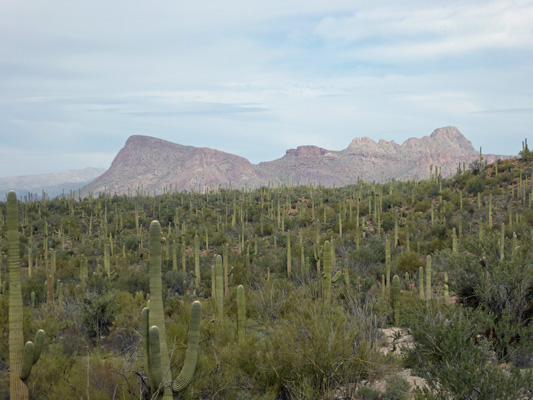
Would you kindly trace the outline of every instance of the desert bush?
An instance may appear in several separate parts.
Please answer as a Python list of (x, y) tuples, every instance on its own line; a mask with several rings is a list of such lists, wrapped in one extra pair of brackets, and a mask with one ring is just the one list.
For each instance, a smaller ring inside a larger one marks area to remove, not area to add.
[(480, 327), (485, 325), (490, 319), (481, 310), (473, 311), (457, 308), (439, 309), (431, 307), (426, 312), (414, 315), (408, 331), (415, 337), (415, 346), (409, 353), (407, 361), (416, 374), (426, 379), (428, 385), (427, 389), (418, 391), (416, 399), (448, 399), (452, 398), (473, 399), (517, 399), (531, 391), (531, 377), (522, 375), (517, 369), (505, 370), (500, 366), (494, 354), (489, 338), (485, 337)]
[(86, 292), (80, 305), (81, 309), (81, 318), (86, 333), (89, 338), (94, 338), (98, 339), (102, 336), (107, 336), (114, 321), (115, 315), (117, 311), (116, 297), (116, 293), (114, 290), (101, 294), (94, 292)]

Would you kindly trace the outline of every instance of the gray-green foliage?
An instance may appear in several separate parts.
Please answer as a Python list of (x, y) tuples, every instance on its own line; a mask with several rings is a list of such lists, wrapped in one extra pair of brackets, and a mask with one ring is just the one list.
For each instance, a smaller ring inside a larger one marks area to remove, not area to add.
[(89, 338), (98, 338), (108, 335), (113, 324), (117, 312), (116, 297), (116, 291), (112, 290), (102, 294), (90, 291), (86, 292), (85, 293), (82, 300), (80, 311), (82, 323), (86, 333)]
[(490, 336), (479, 335), (479, 327), (488, 321), (482, 312), (472, 312), (454, 308), (441, 311), (430, 307), (425, 313), (420, 313), (416, 319), (411, 321), (410, 332), (415, 338), (415, 346), (409, 354), (408, 361), (413, 367), (414, 373), (426, 379), (429, 389), (419, 390), (416, 399), (426, 399), (519, 399), (532, 388), (531, 374), (524, 376), (516, 369), (506, 371), (494, 357)]

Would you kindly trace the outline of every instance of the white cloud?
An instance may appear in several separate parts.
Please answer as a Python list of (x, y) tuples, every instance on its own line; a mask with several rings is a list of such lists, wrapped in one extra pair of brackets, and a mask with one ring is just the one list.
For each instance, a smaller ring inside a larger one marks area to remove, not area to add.
[(404, 10), (399, 3), (389, 9), (381, 9), (358, 12), (350, 16), (338, 17), (325, 17), (316, 27), (317, 34), (329, 41), (342, 40), (351, 44), (355, 49), (349, 53), (353, 58), (387, 61), (415, 61), (421, 58), (433, 58), (484, 50), (526, 47), (531, 51), (533, 46), (533, 3), (524, 1), (492, 1), (480, 6), (479, 2), (453, 3), (447, 4), (429, 3), (421, 9), (411, 10)]

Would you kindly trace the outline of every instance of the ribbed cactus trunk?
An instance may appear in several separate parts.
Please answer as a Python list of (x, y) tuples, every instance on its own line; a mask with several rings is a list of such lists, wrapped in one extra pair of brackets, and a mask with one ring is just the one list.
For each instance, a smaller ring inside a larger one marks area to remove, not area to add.
[(345, 259), (344, 266), (344, 271), (343, 276), (344, 274), (344, 280), (346, 288), (350, 289), (350, 277), (349, 272), (348, 259)]
[(29, 392), (27, 386), (20, 378), (23, 363), (24, 355), (23, 322), (23, 309), (21, 279), (19, 249), (18, 214), (16, 193), (10, 190), (7, 197), (7, 227), (8, 249), (9, 287), (9, 360), (10, 382), (10, 396), (11, 400), (29, 399)]
[(399, 325), (400, 315), (400, 280), (398, 276), (399, 275), (394, 275), (392, 282), (392, 295), (393, 303), (394, 317), (395, 325), (397, 326)]
[(198, 291), (200, 289), (201, 281), (200, 271), (199, 254), (199, 239), (198, 235), (195, 235), (194, 242), (194, 252), (195, 272), (195, 285)]
[(458, 250), (458, 247), (457, 238), (455, 226), (452, 231), (452, 250), (453, 254), (457, 254)]
[(291, 278), (291, 274), (292, 260), (291, 251), (290, 232), (287, 232), (287, 277), (289, 279)]
[(330, 299), (331, 281), (331, 257), (330, 253), (331, 249), (329, 241), (324, 241), (323, 260), (323, 300), (328, 303)]
[(224, 294), (225, 296), (229, 296), (229, 258), (228, 253), (229, 248), (228, 244), (226, 244), (223, 249), (223, 259), (224, 279)]
[(173, 271), (177, 271), (178, 268), (177, 263), (177, 245), (176, 241), (173, 241), (172, 248), (172, 261)]
[(423, 267), (419, 267), (419, 296), (420, 300), (425, 300), (424, 281), (424, 271)]
[(185, 238), (183, 235), (181, 245), (181, 260), (182, 272), (186, 273), (186, 251)]
[(245, 331), (246, 311), (245, 298), (244, 287), (240, 284), (237, 289), (237, 324), (238, 342), (243, 343), (245, 339)]
[(181, 371), (173, 384), (172, 389), (175, 392), (180, 392), (188, 386), (192, 380), (196, 367), (198, 355), (198, 350), (200, 329), (201, 309), (201, 303), (198, 301), (194, 301), (191, 306), (191, 315), (189, 327), (187, 347), (183, 366)]
[(500, 260), (504, 260), (505, 239), (505, 224), (503, 223), (501, 224), (500, 235)]
[(391, 279), (391, 255), (390, 242), (388, 236), (386, 236), (385, 243), (385, 254), (386, 274), (386, 287), (387, 291), (390, 291)]
[(108, 278), (109, 280), (111, 277), (111, 272), (110, 253), (110, 247), (108, 243), (107, 242), (104, 246), (104, 268)]
[(425, 296), (426, 300), (430, 300), (432, 297), (432, 290), (431, 286), (432, 270), (431, 257), (432, 256), (428, 255), (426, 261), (426, 279), (425, 292)]
[[(172, 390), (168, 384), (172, 381), (170, 366), (169, 354), (167, 346), (162, 294), (161, 261), (161, 229), (159, 221), (152, 221), (150, 228), (150, 298), (149, 327), (156, 325), (159, 329), (159, 339), (161, 356), (162, 382), (165, 388), (161, 390), (161, 397), (165, 399), (172, 399)], [(153, 391), (157, 390), (157, 387), (152, 387)]]
[(223, 317), (223, 309), (224, 299), (223, 295), (224, 289), (224, 281), (223, 272), (222, 257), (218, 254), (216, 258), (215, 275), (215, 293), (217, 313), (218, 317), (221, 318)]

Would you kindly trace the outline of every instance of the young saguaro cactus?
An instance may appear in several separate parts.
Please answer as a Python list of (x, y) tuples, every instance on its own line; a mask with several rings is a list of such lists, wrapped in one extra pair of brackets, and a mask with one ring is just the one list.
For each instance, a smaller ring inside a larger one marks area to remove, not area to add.
[(150, 228), (150, 307), (144, 309), (142, 315), (143, 332), (145, 340), (146, 368), (150, 379), (152, 390), (158, 393), (158, 396), (164, 399), (172, 399), (172, 391), (181, 391), (190, 383), (196, 366), (199, 335), (199, 329), (201, 310), (201, 302), (195, 301), (191, 306), (191, 319), (189, 331), (189, 340), (185, 358), (185, 362), (181, 372), (171, 389), (169, 383), (173, 381), (170, 369), (169, 354), (166, 339), (166, 330), (164, 322), (164, 317), (162, 295), (161, 262), (161, 227), (159, 221), (152, 221)]
[(24, 347), (23, 332), (23, 310), (19, 248), (18, 215), (16, 192), (10, 191), (7, 197), (7, 228), (8, 250), (9, 285), (9, 350), (10, 394), (11, 399), (20, 399), (24, 400), (29, 399), (29, 391), (25, 382), (31, 372), (32, 367), (35, 363), (39, 359), (44, 339), (44, 331), (40, 330), (36, 335), (35, 344), (30, 341)]

